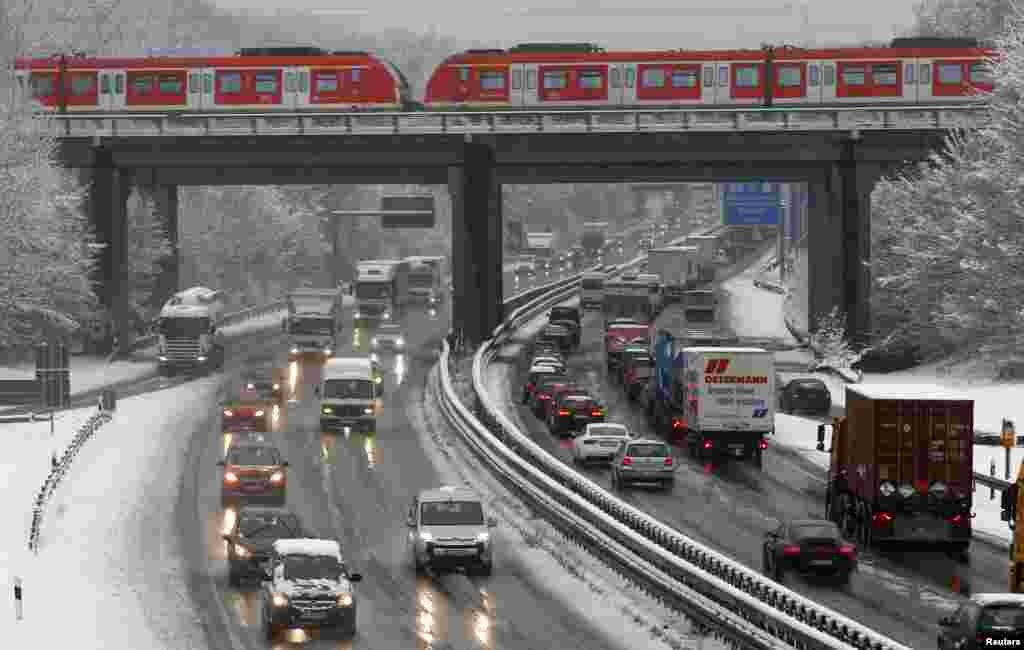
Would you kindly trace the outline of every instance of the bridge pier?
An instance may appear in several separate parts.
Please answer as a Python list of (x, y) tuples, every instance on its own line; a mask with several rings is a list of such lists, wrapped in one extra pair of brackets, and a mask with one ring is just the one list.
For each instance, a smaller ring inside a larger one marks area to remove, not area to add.
[(126, 281), (127, 202), (131, 187), (131, 174), (114, 164), (112, 150), (100, 147), (96, 149), (89, 190), (88, 208), (91, 221), (95, 229), (97, 242), (106, 245), (101, 253), (99, 267), (97, 271), (100, 301), (112, 316), (113, 329), (121, 350), (127, 350), (134, 340), (134, 332), (130, 325), (130, 280)]
[(465, 142), (463, 165), (448, 167), (448, 185), (452, 200), (452, 274), (454, 285), (454, 294), (451, 308), (453, 328), (463, 331), (467, 344), (475, 346), (487, 339), (502, 319), (502, 198), (501, 185), (496, 180), (494, 152), (488, 145)]
[(880, 164), (857, 160), (856, 141), (848, 140), (842, 144), (842, 154), (839, 161), (828, 166), (823, 175), (809, 183), (808, 218), (808, 327), (816, 330), (818, 320), (837, 306), (846, 314), (846, 332), (852, 342), (867, 344), (870, 338), (870, 269), (870, 220), (871, 194), (875, 184), (885, 171)]

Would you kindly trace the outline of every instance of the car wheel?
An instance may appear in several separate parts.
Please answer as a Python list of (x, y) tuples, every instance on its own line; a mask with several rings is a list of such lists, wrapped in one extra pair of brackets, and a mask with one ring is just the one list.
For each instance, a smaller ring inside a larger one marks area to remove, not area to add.
[(667, 492), (671, 492), (674, 486), (674, 480), (670, 479), (667, 479), (662, 482), (662, 486), (663, 490)]
[(493, 567), (492, 563), (488, 562), (489, 563), (483, 563), (478, 567), (476, 568), (475, 573), (477, 576), (484, 577), (491, 577), (493, 572)]

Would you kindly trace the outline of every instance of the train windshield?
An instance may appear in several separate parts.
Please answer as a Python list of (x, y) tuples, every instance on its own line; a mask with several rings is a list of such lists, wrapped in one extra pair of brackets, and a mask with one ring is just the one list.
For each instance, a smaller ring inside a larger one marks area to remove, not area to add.
[(210, 329), (210, 322), (209, 318), (182, 318), (167, 317), (159, 319), (158, 328), (159, 333), (167, 337), (180, 338), (188, 338), (197, 337), (204, 334), (208, 334)]

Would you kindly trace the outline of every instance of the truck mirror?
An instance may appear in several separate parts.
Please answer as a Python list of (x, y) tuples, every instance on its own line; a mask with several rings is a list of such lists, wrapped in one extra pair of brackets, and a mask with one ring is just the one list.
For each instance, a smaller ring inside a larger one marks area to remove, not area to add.
[(363, 578), (362, 574), (356, 572), (348, 575), (348, 580), (351, 582), (360, 582)]
[(819, 424), (817, 428), (817, 451), (824, 451), (825, 429), (825, 424)]
[(1010, 485), (1007, 489), (1002, 492), (1001, 499), (1001, 520), (1011, 522), (1011, 528), (1016, 519), (1016, 506), (1018, 494), (1018, 487), (1015, 483)]

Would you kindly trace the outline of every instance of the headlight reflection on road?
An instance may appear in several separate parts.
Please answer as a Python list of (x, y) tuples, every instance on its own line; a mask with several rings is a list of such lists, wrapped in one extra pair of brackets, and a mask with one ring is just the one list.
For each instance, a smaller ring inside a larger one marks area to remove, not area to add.
[(375, 434), (366, 434), (364, 442), (364, 450), (366, 455), (368, 467), (372, 469), (372, 468), (376, 467), (377, 461), (377, 452), (375, 438)]
[(395, 361), (394, 372), (396, 376), (395, 380), (398, 385), (402, 384), (404, 380), (406, 371), (405, 360), (405, 355), (402, 353), (398, 353), (395, 357)]
[(485, 591), (480, 590), (481, 604), (480, 609), (474, 609), (466, 611), (466, 640), (475, 640), (481, 647), (489, 650), (494, 648), (495, 644), (494, 633), (494, 610), (493, 597)]
[(298, 379), (299, 370), (298, 361), (296, 360), (289, 363), (289, 384), (292, 395), (294, 396)]

